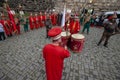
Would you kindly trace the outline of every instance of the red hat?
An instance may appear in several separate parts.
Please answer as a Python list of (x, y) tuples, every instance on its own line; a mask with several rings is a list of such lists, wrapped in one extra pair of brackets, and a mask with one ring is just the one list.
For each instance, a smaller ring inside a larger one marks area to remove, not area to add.
[(108, 19), (109, 20), (113, 19), (113, 16), (109, 16)]
[(48, 36), (49, 36), (53, 38), (53, 40), (56, 40), (60, 38), (61, 36), (62, 28), (60, 27), (56, 27), (52, 28), (50, 31), (49, 29)]

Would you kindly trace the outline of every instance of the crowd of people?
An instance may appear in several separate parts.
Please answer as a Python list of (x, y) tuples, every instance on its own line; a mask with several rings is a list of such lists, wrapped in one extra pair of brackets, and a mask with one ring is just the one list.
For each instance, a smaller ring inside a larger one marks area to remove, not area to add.
[[(19, 35), (21, 33), (20, 29), (22, 24), (24, 28), (24, 30), (26, 33), (29, 29), (32, 30), (44, 27), (45, 25), (46, 29), (46, 38), (49, 38), (48, 33), (47, 35), (48, 32), (52, 27), (58, 25), (56, 26), (61, 26), (61, 23), (63, 15), (62, 13), (51, 12), (47, 13), (49, 12), (40, 12), (38, 13), (30, 13), (29, 16), (25, 16), (20, 18), (15, 16), (16, 15), (13, 15), (15, 24), (16, 30), (14, 29), (14, 25), (9, 17), (1, 16), (0, 23), (1, 23), (0, 26), (0, 40), (4, 40), (8, 37), (14, 36), (12, 35), (15, 34)], [(95, 22), (96, 16), (94, 15), (89, 14), (89, 13), (83, 15), (85, 16), (80, 16), (77, 14), (72, 14), (71, 16), (71, 13), (66, 13), (65, 22), (65, 27), (64, 25), (63, 30), (68, 31), (72, 34), (79, 33), (81, 28), (81, 24), (83, 27), (81, 31), (82, 35), (87, 29), (87, 34), (89, 34), (90, 28), (90, 26), (95, 26)], [(120, 22), (116, 25), (118, 25), (118, 29), (119, 27)], [(100, 41), (98, 45), (102, 42)], [(103, 24), (102, 26), (104, 26)]]
[[(11, 20), (11, 16), (9, 16), (3, 14), (0, 19), (1, 26), (0, 24), (1, 27), (0, 28), (1, 29), (0, 32), (4, 33), (4, 36), (5, 38), (2, 37), (2, 35), (0, 35), (1, 40), (4, 40), (8, 37), (10, 37), (14, 35), (15, 34), (19, 35), (21, 33), (20, 29), (22, 25), (24, 28), (23, 28), (26, 33), (29, 29), (32, 30), (44, 27), (45, 26), (47, 26), (48, 27), (51, 23), (51, 27), (55, 25), (57, 25), (57, 17), (56, 13), (53, 13), (49, 14), (45, 12), (45, 13), (40, 12), (39, 15), (36, 13), (30, 13), (30, 15), (28, 16), (20, 17), (16, 17), (15, 13), (14, 16), (11, 12), (10, 14), (8, 13), (10, 15), (12, 15), (13, 19), (13, 21)], [(48, 18), (50, 22), (51, 20), (51, 22), (49, 25), (48, 20)], [(12, 23), (14, 22), (15, 24)]]
[[(0, 19), (1, 26), (2, 30), (1, 30), (4, 34), (4, 35), (6, 38), (9, 37), (13, 36), (15, 34), (20, 35), (18, 34), (22, 34), (21, 33), (20, 29), (22, 25), (25, 28), (23, 28), (26, 33), (29, 29), (32, 30), (44, 27), (46, 27), (46, 32), (48, 32), (50, 28), (51, 30), (52, 26), (61, 26), (62, 19), (63, 15), (62, 13), (50, 12), (43, 12), (29, 13), (29, 16), (20, 17), (16, 17), (16, 15), (8, 12), (8, 16), (3, 14)], [(71, 16), (69, 13), (65, 14), (69, 16), (66, 16), (66, 23), (69, 22), (69, 26), (67, 26), (69, 29), (71, 33), (75, 33), (80, 31), (80, 25), (78, 16), (72, 17)], [(0, 35), (1, 40), (2, 40), (6, 39), (2, 37), (2, 35)], [(48, 37), (47, 33), (46, 33), (46, 37)], [(74, 27), (71, 26), (75, 25), (74, 26)], [(12, 19), (11, 17), (12, 14)]]

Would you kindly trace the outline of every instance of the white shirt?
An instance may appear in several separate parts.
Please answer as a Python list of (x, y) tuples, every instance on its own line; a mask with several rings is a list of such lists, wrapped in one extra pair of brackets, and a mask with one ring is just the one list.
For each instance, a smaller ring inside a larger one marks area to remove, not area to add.
[(0, 22), (0, 32), (4, 32), (3, 26)]

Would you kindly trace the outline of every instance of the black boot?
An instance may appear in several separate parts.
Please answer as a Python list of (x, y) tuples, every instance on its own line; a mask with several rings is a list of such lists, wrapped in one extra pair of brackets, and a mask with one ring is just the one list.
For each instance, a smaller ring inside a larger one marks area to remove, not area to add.
[(107, 46), (108, 43), (104, 43), (104, 47), (108, 48), (108, 44)]
[(98, 42), (97, 46), (101, 45), (99, 44)]
[(98, 47), (101, 43), (101, 42), (100, 40), (97, 45)]

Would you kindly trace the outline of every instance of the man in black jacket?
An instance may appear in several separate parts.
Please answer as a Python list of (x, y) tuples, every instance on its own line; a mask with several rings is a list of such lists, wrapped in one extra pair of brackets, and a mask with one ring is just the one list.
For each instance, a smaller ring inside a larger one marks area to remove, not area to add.
[(47, 14), (47, 18), (45, 22), (46, 30), (46, 38), (49, 38), (48, 33), (48, 31), (52, 28), (52, 24), (49, 14)]
[(100, 40), (97, 45), (98, 45), (98, 47), (105, 38), (104, 46), (107, 47), (109, 46), (107, 46), (108, 44), (108, 40), (109, 40), (111, 36), (116, 34), (115, 30), (116, 32), (116, 30), (120, 32), (120, 31), (117, 25), (116, 20), (114, 17), (115, 16), (111, 16), (107, 19), (109, 20), (105, 22), (104, 25), (104, 31), (102, 36)]

